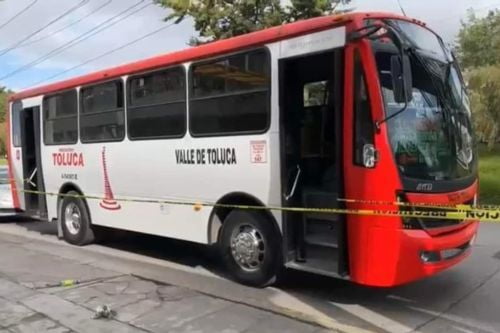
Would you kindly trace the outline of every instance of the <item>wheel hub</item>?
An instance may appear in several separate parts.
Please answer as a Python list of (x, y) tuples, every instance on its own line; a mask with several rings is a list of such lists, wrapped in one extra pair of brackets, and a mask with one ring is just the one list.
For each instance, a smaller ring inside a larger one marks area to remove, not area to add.
[(80, 210), (76, 204), (72, 203), (70, 203), (65, 209), (65, 224), (67, 228), (67, 229), (71, 234), (75, 235), (79, 233), (81, 226), (81, 215)]
[(252, 226), (246, 225), (247, 226), (242, 226), (234, 232), (231, 238), (231, 252), (233, 257), (238, 265), (245, 270), (252, 271), (259, 269), (264, 259), (265, 249), (265, 245), (264, 240), (260, 232)]

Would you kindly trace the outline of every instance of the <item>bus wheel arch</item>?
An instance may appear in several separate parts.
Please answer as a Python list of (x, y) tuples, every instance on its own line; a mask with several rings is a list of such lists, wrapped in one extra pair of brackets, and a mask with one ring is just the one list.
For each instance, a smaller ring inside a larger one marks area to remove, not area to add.
[[(226, 218), (232, 210), (237, 208), (225, 207), (218, 207), (218, 205), (240, 205), (264, 207), (267, 206), (253, 195), (243, 192), (233, 192), (225, 195), (217, 201), (210, 215), (208, 229), (208, 244), (213, 245), (218, 242), (223, 223)], [(260, 213), (267, 218), (268, 222), (272, 223), (273, 227), (278, 234), (281, 235), (281, 231), (275, 218), (269, 210), (265, 209), (259, 209)]]
[[(212, 215), (211, 224), (209, 231), (212, 237), (217, 239), (216, 249), (228, 273), (239, 283), (257, 287), (264, 287), (274, 283), (282, 270), (283, 265), (282, 238), (280, 230), (272, 214), (258, 199), (246, 194), (237, 193), (224, 197), (216, 203), (222, 206), (215, 206)], [(262, 207), (262, 209), (249, 209), (237, 205)], [(223, 205), (234, 205), (234, 207), (224, 207)], [(220, 223), (219, 227), (215, 223)]]
[[(83, 192), (75, 183), (65, 183), (60, 189), (58, 193), (57, 209), (58, 237), (63, 238), (69, 243), (76, 245), (83, 245), (88, 244), (94, 241), (95, 237), (91, 221), (90, 210), (88, 206), (87, 200), (85, 200)], [(69, 234), (67, 225), (65, 225), (66, 213), (63, 210), (71, 204), (79, 213), (79, 220), (81, 217), (81, 227), (87, 229), (81, 239), (75, 238), (77, 236)], [(68, 239), (68, 233), (70, 237)]]
[[(82, 196), (84, 195), (82, 190), (81, 190), (79, 186), (74, 183), (70, 182), (67, 182), (62, 185), (58, 193), (57, 204), (57, 219), (59, 220), (61, 216), (60, 217), (61, 211), (61, 204), (65, 195), (66, 194), (72, 191), (79, 193), (77, 194)], [(89, 208), (86, 200), (84, 200), (90, 218), (91, 220), (90, 214), (90, 210)]]

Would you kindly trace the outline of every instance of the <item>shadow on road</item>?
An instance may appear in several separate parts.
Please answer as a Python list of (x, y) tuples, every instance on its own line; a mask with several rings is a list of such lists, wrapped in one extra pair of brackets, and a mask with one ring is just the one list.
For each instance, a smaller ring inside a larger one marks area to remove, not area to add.
[(0, 212), (0, 223), (22, 223), (33, 224), (31, 223), (35, 221), (32, 218), (24, 217), (16, 213), (12, 212), (13, 213), (7, 212)]

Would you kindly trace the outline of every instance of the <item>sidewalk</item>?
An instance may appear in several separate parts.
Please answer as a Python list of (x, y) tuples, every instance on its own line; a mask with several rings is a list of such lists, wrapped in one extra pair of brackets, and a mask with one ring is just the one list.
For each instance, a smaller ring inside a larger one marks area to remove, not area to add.
[[(182, 287), (149, 281), (133, 275), (120, 273), (109, 269), (101, 269), (87, 263), (70, 260), (63, 256), (58, 255), (58, 251), (75, 250), (61, 245), (52, 254), (45, 251), (37, 251), (32, 240), (0, 234), (0, 332), (155, 332), (323, 332), (321, 328), (262, 310), (214, 297)], [(101, 305), (108, 305), (117, 313), (113, 319), (92, 319), (95, 308)], [(47, 284), (53, 284), (65, 279), (79, 279), (84, 283), (71, 287), (46, 288)]]

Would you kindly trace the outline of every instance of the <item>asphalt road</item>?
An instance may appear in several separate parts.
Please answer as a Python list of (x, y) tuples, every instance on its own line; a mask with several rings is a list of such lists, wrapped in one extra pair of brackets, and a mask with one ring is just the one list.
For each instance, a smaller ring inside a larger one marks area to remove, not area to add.
[[(133, 274), (148, 278), (161, 279), (172, 275), (164, 269), (190, 274), (188, 278), (178, 276), (172, 280), (170, 276), (164, 281), (210, 294), (220, 296), (255, 307), (285, 313), (301, 314), (307, 319), (340, 331), (358, 332), (362, 331), (379, 332), (500, 332), (500, 241), (500, 225), (483, 224), (471, 257), (460, 265), (435, 277), (400, 287), (387, 289), (367, 288), (344, 281), (290, 271), (285, 282), (272, 288), (256, 289), (240, 286), (225, 279), (216, 259), (202, 246), (157, 237), (123, 232), (113, 240), (83, 248), (70, 247), (75, 254), (85, 251), (95, 251), (115, 258), (125, 258), (133, 261)], [(0, 234), (15, 234), (47, 241), (66, 246), (64, 242), (56, 240), (54, 224), (38, 222), (6, 222), (0, 224)], [(143, 268), (140, 263), (154, 264), (157, 268), (153, 271)]]
[(290, 271), (285, 282), (272, 288), (258, 289), (243, 287), (227, 280), (215, 257), (203, 246), (156, 237), (131, 233), (122, 233), (103, 243), (82, 248), (70, 247), (55, 238), (55, 225), (41, 222), (16, 222), (10, 218), (3, 218), (0, 228), (0, 234), (12, 234), (49, 242), (71, 249), (67, 256), (77, 258), (89, 251), (110, 258), (97, 261), (103, 265), (117, 267), (119, 260), (128, 260), (128, 267), (135, 275), (189, 288), (261, 309), (295, 315), (340, 331), (353, 332), (367, 331), (374, 332), (500, 332), (500, 224), (482, 224), (472, 254), (465, 262), (450, 270), (431, 278), (396, 288), (384, 289), (363, 287), (345, 281)]

